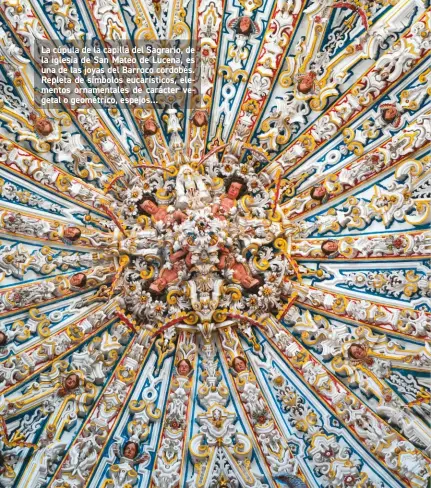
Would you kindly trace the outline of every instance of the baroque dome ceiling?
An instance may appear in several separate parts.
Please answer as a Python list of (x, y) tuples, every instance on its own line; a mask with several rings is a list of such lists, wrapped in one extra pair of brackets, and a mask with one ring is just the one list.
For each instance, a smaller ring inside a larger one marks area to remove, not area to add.
[[(26, 488), (248, 488), (349, 488), (427, 488), (431, 473), (430, 457), (431, 215), (431, 8), (427, 0), (0, 0), (0, 486)], [(200, 92), (166, 99), (153, 106), (68, 104), (43, 109), (36, 101), (35, 77), (43, 69), (37, 50), (46, 40), (77, 47), (84, 41), (107, 48), (118, 42), (198, 40), (200, 52)]]

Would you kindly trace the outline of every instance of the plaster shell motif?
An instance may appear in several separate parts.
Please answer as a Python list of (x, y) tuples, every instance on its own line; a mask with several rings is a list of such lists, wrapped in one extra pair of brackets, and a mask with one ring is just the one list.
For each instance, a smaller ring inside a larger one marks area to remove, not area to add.
[[(429, 0), (318, 1), (282, 0), (173, 1), (137, 0), (2, 0), (0, 8), (0, 482), (5, 487), (40, 488), (128, 487), (191, 488), (289, 487), (361, 488), (426, 487), (430, 480), (430, 288), (431, 222), (430, 195), (431, 80), (429, 66), (431, 19)], [(78, 43), (90, 36), (106, 48), (119, 40), (198, 39), (201, 43), (201, 96), (164, 101), (163, 109), (66, 105), (60, 110), (36, 107), (32, 80), (39, 68), (36, 53), (42, 40)]]

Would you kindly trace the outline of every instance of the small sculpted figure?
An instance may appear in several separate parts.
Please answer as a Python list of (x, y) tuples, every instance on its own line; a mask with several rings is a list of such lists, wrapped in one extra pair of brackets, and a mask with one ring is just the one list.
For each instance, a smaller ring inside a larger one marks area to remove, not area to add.
[(207, 125), (208, 123), (208, 117), (207, 113), (203, 110), (197, 110), (194, 114), (192, 118), (192, 120), (193, 124), (197, 127), (202, 127)]
[(144, 136), (151, 136), (155, 135), (158, 131), (159, 129), (154, 120), (155, 119), (149, 118), (142, 124), (142, 128)]
[(193, 369), (191, 364), (189, 360), (187, 359), (181, 359), (177, 364), (177, 370), (179, 375), (182, 376), (188, 376), (189, 374), (192, 370)]
[(260, 284), (260, 280), (254, 277), (248, 270), (244, 264), (237, 262), (232, 254), (228, 249), (223, 247), (221, 250), (218, 266), (219, 270), (225, 269), (229, 269), (233, 271), (233, 279), (237, 281), (246, 289), (250, 289)]
[(238, 23), (237, 21), (236, 30), (237, 34), (240, 34), (246, 36), (250, 35), (253, 31), (253, 23), (250, 17), (244, 16), (240, 17)]
[(381, 111), (382, 115), (382, 119), (388, 124), (393, 124), (399, 116), (400, 115), (395, 105), (384, 105)]
[(169, 213), (165, 207), (160, 207), (153, 196), (149, 194), (147, 196), (146, 193), (138, 203), (138, 209), (139, 213), (153, 218), (157, 222), (162, 221), (166, 224), (180, 223), (187, 219), (187, 215), (179, 210)]
[(226, 185), (226, 194), (223, 195), (220, 200), (220, 203), (213, 205), (212, 209), (214, 216), (220, 219), (225, 220), (227, 216), (231, 213), (232, 208), (236, 206), (238, 199), (242, 197), (246, 189), (246, 185), (244, 180), (239, 177), (234, 176), (227, 180)]
[(366, 358), (367, 356), (367, 351), (365, 347), (361, 344), (354, 343), (349, 347), (348, 351), (348, 355), (353, 359), (358, 360), (362, 360)]
[(137, 443), (132, 441), (128, 441), (124, 446), (123, 451), (123, 456), (128, 459), (132, 460), (135, 459), (139, 451), (139, 447)]
[(302, 76), (297, 86), (298, 91), (302, 93), (303, 94), (307, 94), (313, 90), (316, 76), (314, 72), (309, 72)]
[(72, 226), (68, 227), (66, 227), (63, 232), (63, 238), (71, 242), (76, 242), (81, 236), (81, 231), (79, 228)]
[(35, 114), (31, 114), (29, 119), (33, 121), (34, 130), (40, 135), (44, 137), (48, 136), (52, 133), (54, 129), (52, 124), (47, 118), (43, 117), (39, 117)]
[(59, 390), (58, 393), (60, 397), (63, 397), (74, 392), (80, 385), (80, 380), (79, 376), (75, 373), (70, 373), (64, 380), (62, 386)]
[(322, 203), (326, 203), (329, 197), (328, 191), (326, 189), (323, 185), (318, 185), (314, 187), (313, 187), (310, 192), (310, 197), (314, 200), (316, 200)]
[(84, 288), (87, 282), (87, 276), (83, 273), (77, 273), (73, 275), (72, 275), (69, 280), (71, 286), (77, 288)]
[(324, 241), (321, 246), (322, 253), (323, 253), (325, 257), (335, 257), (338, 253), (338, 241), (330, 239)]
[(238, 373), (240, 373), (247, 370), (247, 364), (246, 360), (242, 357), (240, 356), (236, 356), (232, 361), (232, 366), (234, 370)]

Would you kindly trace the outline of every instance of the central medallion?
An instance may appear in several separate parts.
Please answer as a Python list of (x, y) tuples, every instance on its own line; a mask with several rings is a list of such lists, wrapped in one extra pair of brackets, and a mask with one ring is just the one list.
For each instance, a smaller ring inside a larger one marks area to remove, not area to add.
[(211, 158), (196, 168), (186, 163), (164, 169), (148, 170), (144, 178), (139, 178), (126, 190), (120, 191), (112, 216), (118, 228), (116, 241), (112, 245), (112, 252), (119, 254), (115, 290), (119, 307), (133, 325), (149, 327), (157, 333), (174, 325), (186, 324), (206, 328), (231, 316), (243, 316), (246, 309), (250, 318), (258, 318), (273, 309), (280, 309), (283, 305), (282, 298), (288, 297), (291, 291), (290, 277), (296, 270), (289, 253), (290, 234), (295, 230), (284, 217), (274, 201), (274, 196), (267, 191), (250, 164), (236, 164), (228, 176), (226, 165), (222, 166), (217, 157)]

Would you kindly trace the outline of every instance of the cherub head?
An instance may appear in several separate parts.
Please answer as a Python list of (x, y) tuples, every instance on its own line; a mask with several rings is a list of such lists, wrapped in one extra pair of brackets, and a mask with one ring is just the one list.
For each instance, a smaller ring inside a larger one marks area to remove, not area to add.
[(72, 226), (64, 228), (63, 237), (68, 240), (72, 242), (78, 241), (81, 236), (81, 231), (79, 228)]
[(126, 442), (123, 448), (123, 456), (128, 459), (132, 460), (135, 459), (138, 454), (139, 450), (139, 446), (136, 442), (132, 441), (127, 441), (129, 442)]
[(177, 364), (177, 370), (180, 376), (188, 376), (188, 375), (192, 370), (193, 369), (191, 364), (189, 360), (187, 359), (181, 359)]
[(226, 187), (226, 194), (230, 199), (235, 200), (242, 197), (245, 193), (246, 189), (246, 182), (240, 177), (236, 176), (232, 176), (226, 180), (225, 189)]
[(399, 114), (397, 109), (395, 106), (391, 105), (386, 105), (382, 110), (382, 117), (385, 122), (389, 124), (394, 122), (397, 118)]
[(82, 288), (86, 285), (87, 281), (87, 276), (83, 273), (77, 273), (73, 275), (72, 275), (69, 280), (71, 286), (78, 288)]
[(321, 244), (321, 248), (322, 252), (325, 256), (329, 256), (336, 252), (338, 252), (338, 241), (329, 239), (330, 240), (326, 240)]
[(321, 202), (328, 196), (328, 193), (326, 189), (323, 185), (317, 185), (312, 188), (310, 192), (310, 195), (312, 199), (317, 200)]
[(7, 343), (7, 339), (8, 341), (6, 334), (4, 332), (0, 332), (0, 347), (5, 346)]
[(238, 19), (238, 21), (236, 25), (236, 30), (237, 34), (240, 34), (246, 36), (250, 35), (253, 31), (253, 23), (250, 17), (247, 16), (243, 16)]
[(139, 213), (143, 215), (150, 216), (155, 215), (159, 209), (158, 205), (154, 196), (150, 194), (144, 194), (141, 199), (137, 204), (138, 210)]
[(194, 114), (192, 118), (192, 120), (193, 124), (197, 127), (202, 127), (208, 124), (208, 118), (207, 113), (203, 110), (197, 110)]
[(240, 373), (246, 370), (247, 368), (247, 364), (246, 360), (242, 357), (240, 356), (236, 356), (232, 361), (232, 366), (234, 370), (238, 373)]
[(80, 380), (79, 376), (75, 373), (71, 373), (65, 378), (64, 383), (64, 390), (68, 392), (69, 392), (74, 390), (80, 386)]
[(365, 346), (361, 344), (357, 343), (352, 343), (354, 344), (351, 344), (347, 352), (348, 352), (349, 357), (356, 360), (362, 360), (366, 358), (367, 356), (367, 350)]
[(156, 134), (159, 129), (155, 122), (153, 118), (149, 118), (142, 124), (142, 128), (144, 136), (151, 136)]
[(47, 118), (43, 117), (38, 117), (37, 115), (33, 114), (29, 117), (33, 122), (35, 131), (40, 135), (43, 136), (47, 136), (53, 132), (53, 126), (52, 124)]
[(309, 72), (302, 76), (297, 86), (298, 91), (304, 94), (308, 94), (313, 88), (316, 75), (314, 72)]

